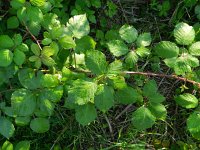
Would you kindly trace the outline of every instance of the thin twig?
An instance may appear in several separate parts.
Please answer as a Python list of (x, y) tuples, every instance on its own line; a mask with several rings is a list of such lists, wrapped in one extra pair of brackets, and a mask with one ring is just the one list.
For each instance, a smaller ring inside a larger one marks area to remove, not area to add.
[(105, 119), (108, 124), (110, 133), (111, 134), (111, 138), (114, 139), (113, 134), (113, 130), (110, 122), (106, 114), (104, 114)]
[(128, 109), (132, 107), (132, 104), (129, 104), (120, 114), (115, 117), (115, 120), (119, 119), (122, 115), (128, 111)]
[(60, 134), (56, 139), (50, 149), (50, 150), (54, 150), (53, 149), (55, 145), (56, 143), (57, 145), (57, 143), (60, 139), (63, 134), (65, 133), (68, 128), (67, 124), (63, 129)]
[(35, 41), (39, 47), (40, 49), (41, 51), (42, 49), (42, 48), (39, 42), (36, 37), (32, 34), (28, 27), (25, 25), (25, 27), (27, 31)]
[(176, 75), (172, 75), (160, 74), (148, 72), (140, 72), (128, 71), (123, 72), (126, 74), (144, 75), (145, 76), (154, 76), (166, 78), (170, 78), (186, 82), (190, 83), (194, 85), (197, 85), (200, 89), (200, 83), (193, 80), (188, 79), (183, 77), (180, 77)]

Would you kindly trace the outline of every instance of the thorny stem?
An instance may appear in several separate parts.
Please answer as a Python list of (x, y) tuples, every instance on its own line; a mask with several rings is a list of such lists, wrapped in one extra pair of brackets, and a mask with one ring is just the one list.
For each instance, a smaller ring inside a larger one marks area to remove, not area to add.
[(190, 80), (186, 78), (177, 76), (178, 75), (172, 75), (160, 74), (148, 72), (139, 72), (129, 71), (125, 71), (122, 73), (129, 74), (141, 75), (148, 76), (155, 76), (159, 77), (170, 78), (186, 82), (190, 83), (194, 85), (195, 85), (199, 86), (197, 87), (200, 88), (200, 83), (193, 80)]

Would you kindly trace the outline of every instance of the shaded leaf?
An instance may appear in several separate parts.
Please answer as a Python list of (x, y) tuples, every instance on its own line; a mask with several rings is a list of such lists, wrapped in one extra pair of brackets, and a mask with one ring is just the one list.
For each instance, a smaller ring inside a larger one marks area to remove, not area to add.
[(80, 124), (84, 126), (87, 125), (93, 121), (94, 121), (97, 116), (97, 113), (95, 108), (93, 104), (88, 103), (88, 104), (80, 106), (76, 109), (76, 114), (75, 112), (76, 119)]
[(149, 109), (142, 106), (143, 107), (138, 108), (134, 113), (133, 111), (132, 118), (132, 122), (134, 127), (139, 130), (144, 130), (152, 127), (155, 123), (156, 119), (152, 113), (151, 113)]
[(8, 119), (4, 117), (0, 117), (0, 134), (7, 138), (8, 139), (13, 136), (15, 130), (14, 126)]
[(50, 128), (50, 124), (48, 119), (44, 118), (36, 118), (32, 120), (31, 119), (30, 126), (30, 127), (34, 132), (39, 133), (43, 133), (47, 132)]

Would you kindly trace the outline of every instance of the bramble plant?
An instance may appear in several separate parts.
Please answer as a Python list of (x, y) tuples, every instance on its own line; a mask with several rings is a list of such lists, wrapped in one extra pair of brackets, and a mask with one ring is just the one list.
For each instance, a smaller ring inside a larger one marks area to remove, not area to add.
[[(8, 12), (8, 17), (1, 17), (0, 42), (0, 114), (0, 134), (7, 139), (3, 144), (2, 149), (6, 147), (13, 149), (13, 145), (8, 140), (15, 136), (16, 128), (21, 128), (28, 126), (35, 133), (44, 133), (49, 131), (51, 127), (51, 123), (50, 119), (53, 115), (56, 107), (63, 107), (75, 113), (75, 118), (80, 125), (86, 126), (95, 121), (99, 112), (105, 114), (112, 108), (119, 104), (124, 105), (133, 104), (135, 107), (131, 117), (132, 124), (137, 131), (147, 130), (155, 124), (157, 120), (164, 121), (167, 117), (167, 109), (164, 103), (166, 98), (158, 91), (159, 87), (154, 79), (147, 79), (141, 84), (129, 84), (128, 81), (132, 76), (155, 76), (175, 79), (192, 84), (194, 89), (198, 90), (200, 87), (199, 79), (200, 73), (199, 69), (200, 43), (196, 37), (195, 29), (186, 23), (182, 22), (176, 25), (173, 32), (174, 41), (161, 41), (156, 44), (152, 44), (152, 38), (149, 32), (140, 33), (134, 26), (126, 24), (116, 29), (112, 29), (108, 31), (100, 30), (93, 31), (92, 25), (97, 23), (94, 9), (100, 9), (102, 4), (100, 0), (88, 0), (84, 2), (76, 0), (75, 5), (70, 7), (70, 2), (65, 2), (69, 8), (63, 7), (62, 0), (32, 0), (28, 1), (22, 0), (11, 0)], [(186, 109), (191, 109), (190, 114), (187, 120), (187, 129), (194, 138), (200, 140), (200, 122), (198, 101), (198, 95), (183, 91), (173, 97), (177, 105)], [(167, 67), (172, 69), (173, 73), (170, 75), (147, 72), (143, 72), (144, 68), (139, 68), (138, 64), (140, 61), (153, 56), (157, 56), (164, 62)], [(112, 2), (108, 0), (105, 14), (111, 18), (117, 13), (117, 6)], [(15, 149), (30, 149), (31, 142), (24, 139), (24, 141), (16, 141)], [(199, 16), (199, 6), (196, 6), (195, 13)], [(66, 9), (70, 9), (71, 14), (65, 14)], [(164, 12), (159, 15), (166, 15)], [(105, 20), (101, 21), (102, 25)]]

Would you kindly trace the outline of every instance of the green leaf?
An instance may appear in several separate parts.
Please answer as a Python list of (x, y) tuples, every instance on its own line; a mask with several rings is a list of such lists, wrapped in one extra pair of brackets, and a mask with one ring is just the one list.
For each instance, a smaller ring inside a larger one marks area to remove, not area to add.
[(80, 124), (84, 126), (87, 125), (93, 121), (94, 121), (97, 116), (97, 113), (94, 105), (89, 103), (88, 104), (80, 106), (76, 109), (76, 111), (75, 115), (76, 119)]
[(73, 36), (79, 39), (84, 36), (88, 35), (90, 31), (90, 28), (89, 23), (87, 19), (86, 14), (81, 14), (83, 15), (77, 15), (69, 19), (68, 24), (67, 22), (67, 27), (71, 32)]
[(18, 9), (24, 5), (26, 1), (27, 0), (12, 0), (10, 3), (12, 7), (12, 8), (17, 9)]
[(158, 119), (165, 120), (165, 119), (167, 115), (167, 111), (164, 105), (163, 104), (155, 103), (150, 103), (148, 106), (148, 108), (154, 116)]
[(29, 48), (26, 44), (22, 43), (22, 44), (17, 46), (16, 49), (17, 49), (23, 52), (28, 52), (29, 50)]
[(145, 57), (149, 55), (151, 54), (149, 53), (151, 53), (149, 49), (145, 47), (140, 47), (136, 49), (137, 56), (138, 55), (141, 57)]
[(200, 14), (200, 5), (196, 5), (195, 8), (195, 14), (198, 15)]
[(89, 50), (91, 51), (87, 51), (85, 59), (85, 62), (88, 69), (92, 71), (92, 73), (97, 74), (97, 75), (104, 74), (106, 72), (107, 68), (107, 65), (109, 64), (107, 64), (105, 55), (101, 52), (96, 50)]
[(165, 101), (165, 97), (159, 93), (157, 92), (153, 92), (150, 94), (149, 92), (148, 99), (149, 101), (153, 103), (160, 103), (164, 101)]
[(113, 75), (120, 74), (121, 73), (123, 68), (122, 63), (120, 60), (117, 60), (113, 61), (113, 62), (109, 64), (107, 73), (108, 75), (111, 74), (115, 74)]
[(27, 20), (27, 8), (26, 7), (22, 7), (18, 9), (17, 12), (17, 16), (19, 20), (21, 23), (25, 22), (26, 24)]
[(18, 142), (15, 148), (15, 150), (29, 150), (30, 148), (30, 141), (21, 141), (19, 142)]
[(136, 43), (137, 47), (145, 47), (150, 45), (152, 40), (151, 35), (150, 33), (142, 33), (144, 34), (140, 34), (137, 39)]
[(56, 51), (50, 46), (44, 46), (41, 52), (42, 58), (44, 56), (49, 57), (55, 54)]
[(6, 140), (3, 144), (1, 150), (13, 150), (13, 144), (10, 142)]
[(23, 52), (17, 49), (14, 51), (14, 55), (13, 59), (16, 64), (20, 66), (25, 62), (26, 56)]
[(6, 48), (4, 49), (8, 48), (12, 48), (14, 45), (14, 43), (12, 39), (7, 35), (0, 35), (0, 48), (3, 48), (1, 49)]
[(143, 90), (143, 95), (147, 97), (150, 102), (155, 103), (160, 103), (164, 101), (165, 99), (165, 97), (159, 93), (158, 93), (157, 89), (158, 91), (157, 85), (155, 81), (156, 80), (150, 80), (144, 85)]
[(18, 28), (19, 24), (19, 22), (16, 16), (11, 16), (13, 17), (8, 18), (7, 23), (7, 28), (9, 29), (13, 29)]
[(96, 83), (91, 82), (78, 79), (79, 80), (77, 80), (73, 82), (71, 87), (68, 90), (68, 97), (67, 99), (72, 103), (80, 105), (83, 105), (88, 103), (91, 102), (93, 103), (94, 102), (94, 98), (96, 90), (97, 90), (97, 86)]
[(139, 130), (144, 130), (152, 127), (155, 123), (156, 119), (149, 109), (142, 106), (143, 107), (138, 108), (134, 113), (133, 111), (132, 118), (132, 122), (134, 127)]
[(38, 45), (34, 43), (32, 43), (31, 46), (31, 50), (36, 56), (40, 56), (40, 49)]
[(5, 67), (9, 66), (12, 62), (13, 58), (13, 54), (10, 50), (6, 49), (2, 49), (4, 50), (0, 50), (0, 67)]
[(36, 106), (36, 97), (31, 91), (24, 89), (20, 89), (16, 90), (16, 91), (12, 93), (11, 100), (11, 105), (14, 111), (17, 115), (18, 116), (30, 116), (34, 113)]
[(92, 6), (97, 7), (95, 8), (100, 8), (101, 6), (101, 1), (99, 0), (90, 0)]
[(16, 117), (15, 120), (15, 124), (19, 126), (25, 126), (29, 124), (31, 119), (31, 117), (29, 116), (25, 116), (27, 117)]
[(175, 27), (174, 32), (174, 36), (177, 43), (181, 45), (189, 45), (194, 41), (195, 35), (195, 31), (192, 26), (189, 26), (188, 24), (181, 22), (182, 23), (178, 23)]
[(157, 86), (156, 81), (154, 80), (150, 80), (146, 82), (143, 88), (143, 95), (147, 97), (151, 97), (152, 93), (156, 93), (158, 89)]
[[(50, 36), (48, 36), (52, 38), (50, 39), (58, 39), (63, 36), (63, 31), (64, 33), (65, 31), (65, 30), (63, 26), (58, 25), (55, 27), (56, 26), (52, 27), (52, 29), (50, 31)], [(68, 36), (71, 34), (67, 35), (65, 34), (64, 36)]]
[(13, 39), (15, 46), (20, 46), (18, 45), (22, 44), (23, 40), (21, 35), (19, 34), (15, 34), (13, 38)]
[(187, 128), (191, 134), (194, 138), (200, 140), (200, 123), (199, 125), (200, 119), (200, 115), (198, 111), (193, 111), (195, 112), (191, 113), (187, 120)]
[(138, 59), (138, 55), (135, 53), (137, 52), (131, 51), (127, 54), (125, 61), (131, 69), (132, 68), (133, 68), (136, 63), (137, 63)]
[(58, 86), (54, 88), (43, 89), (39, 95), (40, 99), (47, 99), (55, 103), (60, 101), (63, 95), (63, 86), (59, 85), (61, 86)]
[(128, 25), (124, 25), (120, 28), (119, 33), (122, 39), (126, 41), (128, 43), (132, 43), (136, 40), (138, 35), (138, 31), (132, 26)]
[(46, 74), (42, 76), (40, 80), (41, 85), (44, 87), (51, 88), (49, 87), (54, 87), (58, 86), (59, 83), (58, 76), (50, 74)]
[(58, 40), (61, 46), (65, 49), (70, 49), (75, 48), (76, 44), (71, 36), (66, 35), (62, 37)]
[(181, 60), (179, 61), (185, 61), (186, 64), (192, 67), (198, 67), (199, 66), (199, 62), (198, 58), (192, 56), (192, 55), (185, 53), (181, 55), (182, 56), (178, 58), (177, 61)]
[(107, 31), (105, 35), (105, 39), (108, 41), (115, 40), (120, 40), (121, 38), (117, 30), (112, 29), (108, 31)]
[(192, 44), (189, 48), (189, 53), (192, 55), (196, 56), (200, 56), (200, 42), (196, 42)]
[(26, 68), (24, 69), (19, 70), (18, 75), (19, 80), (23, 87), (24, 87), (28, 89), (36, 89), (40, 87), (40, 82), (41, 72), (40, 75), (38, 71), (37, 77), (33, 69), (29, 68)]
[(168, 58), (164, 59), (165, 64), (169, 67), (171, 68), (175, 68), (174, 67), (176, 63), (177, 58), (175, 57), (171, 57), (173, 58)]
[(39, 7), (44, 5), (46, 1), (47, 0), (30, 0), (30, 3), (35, 6), (38, 6)]
[(109, 79), (108, 81), (109, 85), (110, 85), (115, 89), (123, 89), (127, 87), (127, 85), (124, 77), (123, 76), (119, 76), (113, 75), (114, 76), (109, 76), (110, 81)]
[(38, 36), (40, 32), (41, 28), (41, 27), (40, 23), (39, 23), (35, 21), (32, 21), (28, 22), (27, 26), (30, 31), (33, 35)]
[(14, 126), (8, 119), (4, 117), (0, 117), (0, 134), (7, 138), (8, 139), (13, 136), (15, 130)]
[(43, 133), (47, 132), (50, 128), (50, 124), (48, 119), (44, 118), (36, 118), (32, 120), (30, 124), (30, 127), (34, 132), (39, 133)]
[(102, 85), (98, 85), (98, 87), (97, 91), (95, 95), (95, 106), (100, 110), (104, 112), (108, 111), (113, 105), (114, 107), (114, 91), (112, 87), (101, 84)]
[(115, 95), (116, 99), (119, 103), (125, 104), (129, 104), (134, 103), (141, 100), (142, 98), (142, 96), (136, 91), (138, 90), (136, 90), (131, 87), (125, 87), (127, 88), (119, 89), (120, 90), (116, 91)]
[(47, 66), (51, 66), (50, 67), (55, 65), (56, 64), (54, 60), (55, 59), (53, 59), (50, 57), (43, 55), (42, 58), (42, 63)]
[(76, 39), (76, 43), (75, 52), (78, 53), (82, 53), (80, 52), (85, 53), (85, 51), (90, 50), (94, 50), (95, 49), (96, 43), (93, 39), (93, 38), (89, 36), (85, 36), (80, 39)]
[(32, 62), (34, 62), (40, 60), (40, 57), (36, 56), (31, 56), (30, 58), (29, 56), (29, 61)]
[(30, 21), (29, 20), (29, 24), (30, 22), (29, 27), (31, 23), (32, 24), (36, 24), (34, 25), (38, 24), (39, 25), (43, 20), (43, 14), (41, 10), (37, 7), (34, 7), (30, 6), (28, 7), (27, 8), (27, 17)]
[(43, 46), (44, 45), (48, 45), (52, 43), (52, 39), (48, 38), (44, 38), (42, 41)]
[(187, 93), (185, 93), (176, 97), (175, 98), (176, 103), (181, 106), (188, 109), (197, 107), (198, 105), (198, 100), (194, 95)]
[(175, 43), (168, 41), (161, 41), (161, 42), (157, 44), (154, 48), (154, 49), (158, 56), (162, 57), (163, 58), (168, 58), (177, 57), (179, 53), (179, 49), (176, 45)]
[(49, 100), (44, 97), (40, 97), (42, 96), (38, 97), (39, 105), (39, 111), (42, 112), (43, 115), (41, 116), (41, 115), (36, 112), (38, 111), (35, 112), (36, 116), (43, 117), (46, 116), (44, 117), (51, 116), (52, 115), (55, 107), (55, 104), (53, 103)]
[[(56, 14), (52, 13), (48, 13), (44, 15), (43, 18), (42, 25), (45, 29), (50, 30), (54, 29), (52, 28), (60, 27), (60, 21), (58, 20), (58, 16)], [(53, 30), (52, 32), (52, 36), (55, 36), (56, 34), (56, 37), (52, 37), (54, 38), (58, 38), (57, 37), (57, 33), (54, 34)]]
[(174, 66), (174, 70), (177, 75), (183, 75), (188, 72), (191, 72), (191, 68), (188, 64), (188, 62), (187, 62), (182, 58), (184, 57), (179, 57), (176, 61), (176, 62)]
[(113, 40), (109, 42), (108, 41), (107, 45), (110, 51), (114, 56), (118, 57), (126, 54), (126, 52), (127, 54), (129, 50), (127, 46), (123, 41), (119, 40)]

